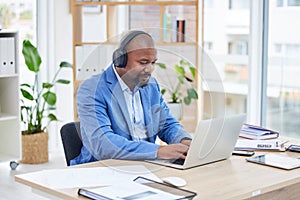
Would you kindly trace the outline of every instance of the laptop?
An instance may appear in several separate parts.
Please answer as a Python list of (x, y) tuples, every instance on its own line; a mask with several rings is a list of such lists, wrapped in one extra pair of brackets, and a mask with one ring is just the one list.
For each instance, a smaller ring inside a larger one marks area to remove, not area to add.
[(186, 169), (226, 159), (230, 157), (237, 141), (241, 129), (246, 117), (245, 113), (241, 115), (236, 115), (227, 117), (204, 120), (199, 121), (195, 133), (185, 160), (181, 159), (176, 159), (168, 160), (164, 159), (148, 160), (146, 161), (153, 163), (171, 167), (179, 169)]

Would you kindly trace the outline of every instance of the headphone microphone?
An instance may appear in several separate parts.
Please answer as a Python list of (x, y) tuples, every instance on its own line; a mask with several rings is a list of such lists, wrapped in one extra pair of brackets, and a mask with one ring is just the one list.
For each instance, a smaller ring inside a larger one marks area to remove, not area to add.
[(127, 54), (126, 47), (132, 39), (133, 39), (137, 36), (143, 34), (147, 35), (152, 38), (149, 34), (143, 31), (134, 31), (130, 33), (122, 40), (122, 41), (117, 49), (113, 52), (113, 56), (112, 57), (113, 63), (116, 67), (123, 68), (127, 65), (128, 56)]

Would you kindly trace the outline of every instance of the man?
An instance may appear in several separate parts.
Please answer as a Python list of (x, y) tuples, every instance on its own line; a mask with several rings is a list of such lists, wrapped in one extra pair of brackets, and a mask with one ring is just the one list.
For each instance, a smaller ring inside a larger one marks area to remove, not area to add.
[[(156, 81), (151, 75), (154, 69), (153, 65), (157, 59), (157, 54), (152, 37), (144, 31), (131, 31), (122, 39), (119, 48), (114, 51), (113, 56), (113, 64), (106, 69), (103, 73), (93, 76), (82, 83), (77, 94), (77, 104), (81, 130), (83, 146), (80, 155), (71, 161), (71, 165), (112, 158), (121, 159), (139, 160), (160, 158), (165, 159), (185, 158), (185, 154), (188, 150), (191, 141), (191, 137), (171, 114), (161, 95), (159, 87)], [(154, 144), (157, 136), (169, 145), (162, 145)]]

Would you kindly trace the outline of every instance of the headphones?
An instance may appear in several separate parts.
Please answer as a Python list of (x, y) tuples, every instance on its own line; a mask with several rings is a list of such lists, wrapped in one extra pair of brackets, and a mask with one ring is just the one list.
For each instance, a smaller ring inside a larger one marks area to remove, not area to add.
[(127, 54), (126, 47), (130, 41), (136, 37), (137, 36), (143, 34), (147, 35), (151, 38), (152, 38), (149, 34), (143, 31), (134, 31), (130, 33), (123, 39), (123, 40), (120, 44), (120, 46), (113, 52), (113, 56), (112, 61), (113, 59), (113, 64), (117, 67), (121, 68), (125, 68), (126, 64), (127, 66), (127, 61), (128, 57)]

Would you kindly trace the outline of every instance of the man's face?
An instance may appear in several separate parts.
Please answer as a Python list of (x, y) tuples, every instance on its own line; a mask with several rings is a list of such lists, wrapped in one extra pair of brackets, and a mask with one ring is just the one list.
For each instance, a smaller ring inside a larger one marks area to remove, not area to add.
[(155, 48), (140, 48), (142, 49), (138, 49), (128, 52), (128, 59), (126, 67), (125, 66), (126, 73), (125, 75), (127, 80), (131, 82), (132, 85), (141, 87), (145, 85), (147, 85), (148, 82), (152, 72), (153, 72), (154, 68), (153, 64), (156, 62), (157, 58), (157, 52)]

